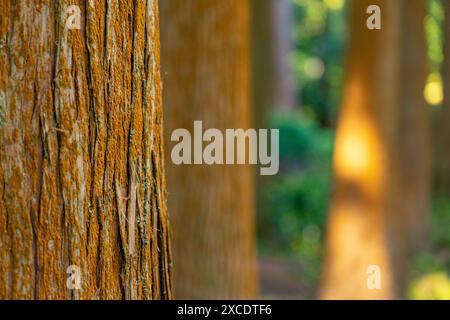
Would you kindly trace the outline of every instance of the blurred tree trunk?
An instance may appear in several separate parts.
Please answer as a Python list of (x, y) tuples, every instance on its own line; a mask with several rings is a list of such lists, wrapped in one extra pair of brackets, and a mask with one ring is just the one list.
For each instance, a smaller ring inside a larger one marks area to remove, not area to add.
[(272, 57), (269, 63), (272, 67), (272, 77), (270, 77), (272, 94), (272, 107), (276, 107), (285, 108), (289, 110), (297, 107), (297, 96), (296, 85), (293, 72), (290, 66), (289, 59), (290, 54), (293, 49), (293, 43), (292, 34), (294, 25), (293, 20), (293, 9), (291, 0), (271, 0), (270, 13), (271, 20), (265, 21), (271, 28), (270, 38), (268, 40), (271, 45), (271, 53)]
[(267, 126), (267, 114), (273, 106), (271, 83), (272, 72), (271, 63), (271, 47), (270, 40), (271, 28), (269, 22), (271, 19), (271, 0), (251, 0), (252, 11), (251, 9), (252, 16), (251, 35), (252, 53), (251, 57), (252, 61), (252, 100), (254, 109), (259, 111), (254, 113), (256, 127), (263, 128)]
[(252, 0), (253, 16), (253, 74), (254, 84), (253, 88), (254, 104), (257, 110), (256, 118), (257, 124), (264, 126), (265, 121), (264, 116), (267, 112), (274, 108), (280, 108), (290, 110), (294, 109), (298, 105), (297, 96), (297, 91), (294, 74), (289, 64), (289, 55), (293, 48), (292, 30), (293, 26), (292, 5), (290, 0)]
[[(358, 0), (351, 3), (351, 37), (348, 52), (346, 85), (337, 132), (334, 160), (335, 185), (328, 224), (326, 255), (321, 292), (322, 298), (388, 299), (401, 297), (409, 250), (422, 239), (424, 219), (428, 207), (429, 149), (426, 108), (422, 94), (426, 73), (424, 32), (422, 23), (425, 13), (425, 1), (379, 0), (375, 1)], [(382, 14), (382, 31), (366, 29), (366, 10), (371, 4), (380, 5)], [(377, 265), (381, 271), (381, 290), (369, 290), (367, 284), (368, 278), (367, 267)]]
[[(268, 117), (275, 110), (288, 112), (294, 110), (299, 104), (299, 92), (294, 73), (289, 63), (289, 56), (294, 47), (292, 32), (294, 27), (293, 14), (293, 8), (291, 0), (251, 0), (252, 6), (252, 90), (255, 121), (256, 128), (266, 128), (270, 125)], [(265, 204), (263, 192), (274, 177), (268, 176), (256, 176), (256, 211), (259, 215), (264, 209)]]
[[(157, 0), (130, 2), (98, 1), (78, 2), (81, 15), (80, 29), (68, 30), (67, 9), (74, 1), (41, 1), (1, 1), (0, 94), (1, 112), (0, 137), (0, 299), (8, 299), (155, 299), (171, 297), (171, 257), (165, 199), (165, 183), (163, 166), (161, 93), (159, 67), (159, 38)], [(65, 272), (70, 265), (80, 268), (73, 278)], [(77, 286), (76, 275), (80, 276), (81, 290), (68, 290)]]
[[(397, 140), (394, 152), (396, 165), (397, 183), (396, 192), (400, 194), (396, 199), (396, 214), (392, 215), (397, 219), (396, 223), (399, 227), (400, 234), (406, 233), (404, 244), (405, 248), (399, 251), (408, 253), (423, 246), (425, 239), (427, 216), (429, 209), (430, 186), (431, 180), (431, 160), (430, 135), (428, 106), (424, 98), (423, 91), (428, 73), (426, 39), (424, 23), (426, 14), (426, 0), (420, 0), (410, 1), (402, 0), (402, 13), (400, 17), (402, 22), (401, 37), (401, 86), (398, 116)], [(399, 270), (399, 274), (403, 274), (405, 265)], [(404, 264), (409, 259), (403, 259)], [(396, 255), (397, 259), (402, 255)]]
[(445, 10), (444, 37), (444, 58), (442, 74), (443, 72), (444, 97), (443, 108), (439, 117), (438, 134), (436, 148), (436, 174), (437, 190), (440, 195), (447, 196), (450, 192), (450, 114), (450, 1), (443, 1), (443, 5)]
[[(162, 0), (161, 5), (163, 69), (165, 74), (164, 83), (164, 100), (168, 135), (176, 128), (192, 129), (194, 120), (203, 120), (203, 129), (247, 128), (251, 126), (249, 64), (249, 0), (199, 0), (195, 1), (177, 0)], [(255, 245), (253, 183), (253, 170), (248, 166), (173, 165), (169, 159), (168, 174), (169, 203), (174, 226), (178, 230), (174, 237), (175, 297), (180, 299), (231, 298), (256, 298), (258, 278)]]

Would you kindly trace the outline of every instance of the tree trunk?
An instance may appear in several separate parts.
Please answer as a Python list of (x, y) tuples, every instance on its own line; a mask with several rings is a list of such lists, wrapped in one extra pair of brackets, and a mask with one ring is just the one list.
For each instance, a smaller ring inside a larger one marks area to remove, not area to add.
[[(6, 1), (1, 1), (0, 94), (2, 119), (0, 126), (0, 298), (25, 299), (154, 299), (171, 297), (171, 257), (165, 198), (165, 184), (163, 158), (161, 92), (159, 68), (159, 34), (157, 1), (79, 1), (81, 20), (80, 29), (68, 29), (67, 10), (74, 1)], [(81, 289), (70, 290), (71, 275), (66, 273), (68, 266), (77, 266), (81, 272)]]
[[(223, 131), (227, 128), (247, 128), (251, 125), (249, 65), (249, 2), (245, 0), (199, 0), (195, 1), (175, 0), (162, 0), (161, 5), (162, 42), (164, 81), (164, 98), (168, 135), (176, 128), (185, 128), (191, 131), (194, 120), (203, 120), (203, 129), (216, 128)], [(174, 237), (175, 297), (181, 299), (254, 298), (257, 290), (253, 189), (253, 171), (248, 165), (188, 165), (176, 166), (169, 163), (168, 174), (169, 203), (174, 226), (178, 230)]]
[[(389, 195), (392, 190), (392, 180), (389, 173), (392, 168), (392, 148), (395, 131), (393, 115), (397, 106), (396, 95), (398, 78), (398, 49), (397, 42), (399, 38), (396, 34), (398, 27), (395, 1), (389, 0), (370, 1), (366, 0), (356, 0), (351, 3), (350, 43), (348, 48), (347, 73), (343, 101), (338, 122), (334, 159), (334, 189), (327, 228), (326, 255), (321, 290), (321, 299), (336, 299), (393, 298), (395, 295), (389, 247), (387, 241), (387, 217), (392, 205)], [(370, 4), (380, 5), (382, 14), (382, 31), (366, 29), (366, 10)], [(382, 290), (368, 290), (367, 285), (367, 268), (372, 265), (377, 265), (382, 272)]]
[(450, 1), (443, 1), (443, 5), (445, 10), (444, 37), (444, 48), (443, 77), (444, 97), (443, 108), (439, 117), (438, 133), (436, 148), (436, 174), (437, 190), (441, 196), (447, 196), (450, 192), (450, 127), (449, 123), (450, 119)]
[(272, 60), (269, 63), (273, 68), (270, 87), (272, 91), (273, 100), (272, 107), (279, 107), (291, 110), (297, 107), (297, 95), (294, 75), (289, 62), (289, 56), (294, 47), (293, 43), (292, 34), (294, 25), (293, 22), (293, 7), (290, 0), (271, 0), (270, 13), (271, 19), (265, 22), (271, 27), (271, 34), (269, 40), (271, 47)]
[[(421, 233), (428, 200), (428, 140), (426, 110), (422, 95), (425, 78), (425, 47), (423, 25), (417, 21), (423, 21), (425, 9), (423, 0), (412, 3), (400, 0), (380, 0), (376, 1), (358, 0), (351, 3), (351, 36), (347, 66), (347, 77), (337, 133), (334, 160), (335, 184), (328, 225), (327, 247), (321, 294), (323, 298), (387, 299), (401, 297), (402, 291), (402, 275), (405, 271), (408, 250)], [(366, 26), (366, 10), (371, 4), (380, 5), (382, 14), (382, 30), (369, 30)], [(381, 290), (370, 290), (367, 285), (367, 267), (377, 265), (381, 271)]]
[[(402, 13), (399, 18), (402, 24), (401, 35), (401, 67), (400, 92), (396, 144), (394, 152), (396, 168), (394, 172), (397, 176), (397, 183), (395, 200), (397, 205), (393, 217), (397, 219), (398, 233), (406, 236), (402, 239), (404, 248), (397, 251), (408, 253), (423, 246), (425, 239), (427, 216), (429, 209), (431, 174), (431, 160), (430, 135), (428, 107), (423, 95), (423, 91), (428, 73), (427, 62), (426, 40), (424, 23), (426, 15), (426, 0), (417, 0), (413, 1), (401, 0)], [(399, 275), (404, 274), (407, 258), (397, 253), (399, 269)]]
[(256, 115), (257, 124), (264, 126), (265, 121), (264, 117), (267, 112), (274, 108), (280, 108), (288, 110), (294, 109), (298, 105), (295, 77), (289, 63), (289, 55), (293, 48), (293, 40), (291, 35), (293, 27), (292, 5), (289, 0), (252, 0), (253, 36), (253, 59), (254, 63), (253, 67), (254, 91), (253, 96), (254, 104), (258, 112)]
[(262, 128), (267, 127), (268, 114), (272, 107), (273, 99), (271, 84), (272, 74), (271, 59), (272, 59), (270, 38), (271, 34), (271, 25), (267, 22), (271, 21), (271, 16), (270, 12), (271, 0), (251, 0), (251, 16), (252, 20), (251, 29), (251, 41), (252, 49), (251, 54), (252, 66), (252, 102), (254, 109), (259, 111), (254, 113), (254, 122), (258, 128)]

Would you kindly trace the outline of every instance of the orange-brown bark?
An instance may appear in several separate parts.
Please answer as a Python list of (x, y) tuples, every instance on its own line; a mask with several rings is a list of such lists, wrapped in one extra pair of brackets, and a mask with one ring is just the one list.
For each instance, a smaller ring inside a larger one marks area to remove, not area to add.
[[(203, 120), (203, 128), (247, 128), (251, 125), (249, 73), (249, 5), (247, 0), (198, 0), (194, 1), (178, 0), (162, 0), (161, 4), (162, 48), (163, 58), (165, 118), (167, 122), (166, 131), (169, 135), (176, 128), (192, 129), (194, 120)], [(177, 231), (174, 237), (174, 256), (175, 298), (251, 298), (256, 296), (257, 281), (253, 208), (253, 191), (252, 171), (249, 166), (225, 166), (187, 165), (176, 166), (171, 163), (168, 167), (169, 204), (174, 226)]]
[[(429, 172), (427, 119), (426, 108), (422, 95), (426, 72), (423, 21), (425, 13), (425, 1), (408, 2), (400, 0), (382, 0), (374, 1), (358, 0), (351, 3), (351, 36), (347, 64), (347, 76), (337, 132), (334, 160), (335, 184), (328, 225), (326, 256), (321, 291), (322, 298), (382, 299), (397, 298), (402, 296), (403, 275), (406, 271), (409, 250), (416, 246), (423, 235), (423, 228), (428, 202), (428, 182)], [(382, 14), (382, 30), (369, 30), (366, 26), (366, 9), (373, 4), (380, 6)], [(370, 290), (367, 285), (367, 268), (373, 265), (379, 266), (381, 271), (381, 290)]]
[[(157, 0), (129, 2), (124, 0), (108, 1), (13, 1), (1, 1), (0, 93), (2, 118), (0, 131), (0, 298), (53, 299), (146, 299), (171, 298), (171, 266), (169, 233), (166, 212), (163, 155), (161, 95), (159, 67), (159, 33)], [(65, 9), (73, 3), (81, 8), (81, 30), (66, 28)], [(82, 290), (68, 290), (66, 268), (71, 265), (81, 267)]]

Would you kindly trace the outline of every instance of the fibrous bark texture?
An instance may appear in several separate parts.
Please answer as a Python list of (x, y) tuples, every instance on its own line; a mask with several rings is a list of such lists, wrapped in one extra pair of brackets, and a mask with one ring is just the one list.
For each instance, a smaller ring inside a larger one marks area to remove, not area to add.
[[(249, 73), (249, 5), (247, 0), (162, 0), (161, 4), (161, 19), (164, 84), (164, 104), (168, 135), (176, 128), (186, 128), (192, 132), (194, 119), (203, 121), (203, 128), (215, 128), (222, 130), (229, 128), (247, 128), (251, 125)], [(174, 226), (178, 230), (174, 237), (174, 256), (175, 298), (255, 298), (257, 286), (256, 260), (254, 234), (253, 172), (248, 165), (220, 166), (195, 165), (177, 166), (170, 164), (167, 169), (168, 175), (169, 204)]]
[[(424, 222), (427, 210), (429, 182), (428, 135), (426, 107), (422, 94), (426, 74), (424, 33), (422, 24), (425, 14), (425, 1), (381, 0), (376, 1), (354, 0), (351, 6), (351, 37), (348, 50), (347, 73), (343, 103), (340, 113), (334, 157), (334, 191), (328, 224), (326, 254), (320, 297), (328, 299), (388, 299), (402, 297), (403, 282), (407, 269), (408, 254), (422, 239)], [(379, 5), (382, 15), (382, 30), (370, 30), (366, 27), (367, 9), (371, 5)], [(371, 266), (378, 266), (380, 271), (381, 287), (368, 286)]]
[[(159, 67), (159, 40), (158, 7), (156, 0), (138, 1), (112, 0), (86, 1), (5, 0), (0, 3), (2, 17), (0, 21), (0, 106), (1, 110), (0, 139), (0, 298), (53, 299), (152, 299), (171, 297), (171, 261), (165, 197), (165, 185), (163, 161), (161, 90)], [(77, 266), (81, 271), (81, 290), (72, 290), (67, 285), (69, 266)], [(80, 28), (73, 29), (67, 17), (78, 12), (68, 8), (77, 5), (81, 17)]]

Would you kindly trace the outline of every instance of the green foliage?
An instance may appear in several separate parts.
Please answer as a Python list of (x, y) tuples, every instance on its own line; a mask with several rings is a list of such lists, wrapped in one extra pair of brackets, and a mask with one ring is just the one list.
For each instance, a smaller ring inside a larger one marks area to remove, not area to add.
[(293, 0), (295, 11), (295, 19), (294, 36), (297, 46), (291, 57), (291, 63), (301, 83), (299, 90), (303, 107), (316, 117), (319, 123), (326, 126), (330, 126), (334, 124), (342, 89), (344, 72), (343, 63), (345, 50), (347, 30), (345, 0)]
[[(303, 281), (315, 282), (319, 276), (324, 236), (324, 230), (330, 195), (332, 169), (331, 165), (333, 142), (333, 129), (341, 97), (344, 81), (344, 58), (347, 39), (347, 0), (292, 0), (295, 20), (293, 32), (296, 46), (290, 57), (290, 62), (299, 80), (298, 92), (301, 103), (301, 112), (293, 113), (276, 113), (271, 116), (271, 126), (280, 129), (280, 150), (281, 172), (265, 186), (258, 224), (261, 249), (272, 254), (295, 256), (306, 266), (302, 272)], [(433, 211), (429, 225), (430, 245), (426, 251), (418, 254), (411, 268), (412, 281), (408, 293), (411, 299), (450, 299), (450, 251), (450, 234), (447, 229), (450, 224), (450, 199), (434, 199)], [(428, 0), (429, 12), (424, 22), (426, 29), (430, 67), (431, 74), (439, 74), (443, 59), (443, 29), (444, 13), (441, 0)]]
[(450, 223), (450, 199), (440, 197), (436, 197), (433, 202), (433, 210), (429, 220), (429, 234), (430, 244), (426, 251), (419, 253), (416, 257), (412, 267), (412, 280), (408, 294), (410, 299), (450, 299), (450, 279), (448, 275), (450, 274), (450, 234), (448, 231)]
[(331, 175), (331, 164), (333, 144), (333, 130), (329, 129), (334, 126), (337, 110), (340, 103), (344, 72), (344, 59), (347, 29), (345, 0), (292, 0), (295, 18), (293, 33), (296, 45), (290, 57), (290, 62), (299, 81), (300, 85), (298, 92), (302, 103), (301, 112), (283, 113), (276, 113), (271, 116), (271, 126), (280, 129), (280, 157), (281, 171), (264, 189), (262, 208), (258, 222), (261, 250), (279, 254), (294, 255), (304, 264), (303, 281), (315, 282), (318, 278), (322, 253), (324, 230), (328, 209)]
[(323, 155), (328, 156), (332, 149), (332, 130), (322, 129), (304, 112), (291, 111), (293, 112), (276, 112), (271, 115), (271, 128), (280, 128), (280, 158), (282, 162), (291, 161), (310, 162), (312, 163), (316, 160), (320, 161)]
[[(411, 267), (411, 276), (412, 280), (409, 286), (408, 295), (409, 299), (441, 299), (450, 300), (450, 235), (449, 229), (450, 221), (450, 199), (447, 197), (435, 196), (433, 200), (433, 207), (432, 213), (429, 217), (429, 244), (426, 250), (417, 254)], [(441, 0), (428, 0), (428, 14), (426, 18), (425, 23), (428, 47), (428, 55), (432, 74), (440, 74), (442, 63), (444, 58), (443, 51), (443, 31), (444, 11)]]
[(448, 197), (444, 198), (440, 197), (436, 197), (433, 202), (433, 212), (430, 218), (430, 227), (431, 233), (430, 235), (433, 248), (447, 248), (450, 255), (450, 234), (449, 230), (450, 222), (450, 200)]
[(442, 272), (435, 272), (424, 276), (419, 279), (412, 284), (408, 293), (410, 298), (416, 300), (450, 300), (450, 279), (446, 273)]
[(441, 0), (428, 0), (428, 15), (426, 16), (425, 25), (428, 47), (428, 55), (430, 62), (432, 72), (439, 72), (441, 65), (443, 61), (443, 31), (444, 11)]
[(271, 181), (270, 185), (265, 189), (263, 210), (259, 221), (259, 225), (263, 250), (296, 255), (305, 264), (306, 280), (316, 280), (319, 272), (322, 246), (322, 239), (328, 206), (330, 184), (333, 135), (331, 130), (320, 127), (303, 113), (297, 112), (290, 113), (280, 113), (272, 115), (272, 126), (280, 129), (280, 149), (281, 173)]

